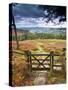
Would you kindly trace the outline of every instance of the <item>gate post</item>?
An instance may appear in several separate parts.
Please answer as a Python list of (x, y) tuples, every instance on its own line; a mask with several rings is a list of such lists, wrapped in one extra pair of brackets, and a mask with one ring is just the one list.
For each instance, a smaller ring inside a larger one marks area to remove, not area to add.
[(32, 70), (32, 66), (31, 57), (31, 52), (29, 51), (25, 51), (25, 53), (27, 60), (27, 64), (28, 66), (27, 67), (29, 72), (33, 71)]
[(51, 73), (53, 70), (53, 66), (54, 56), (54, 52), (52, 50), (50, 53), (50, 67)]
[(28, 71), (29, 71), (29, 51), (25, 51), (25, 55), (27, 60), (26, 59)]
[(32, 72), (32, 65), (31, 56), (31, 52), (29, 50), (29, 71)]

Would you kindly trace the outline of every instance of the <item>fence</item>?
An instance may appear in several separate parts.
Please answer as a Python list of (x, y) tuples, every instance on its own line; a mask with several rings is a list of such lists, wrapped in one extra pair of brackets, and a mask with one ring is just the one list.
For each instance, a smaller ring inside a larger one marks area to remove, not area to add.
[[(50, 52), (50, 54), (33, 54), (29, 51), (25, 53), (27, 58), (27, 62), (28, 62), (28, 69), (29, 69), (29, 71), (35, 71), (35, 70), (50, 70), (53, 71), (53, 70), (57, 70), (55, 68), (59, 68), (59, 69), (62, 69), (62, 63), (59, 63), (59, 64), (55, 64), (55, 62), (56, 60), (55, 60), (55, 56), (57, 56), (57, 57), (60, 56), (60, 55), (54, 54), (54, 52), (53, 51)], [(61, 55), (61, 57), (64, 55)], [(41, 58), (41, 57), (44, 57), (44, 58)], [(39, 58), (40, 57), (40, 58)]]
[[(48, 54), (34, 54), (29, 51), (24, 51), (25, 53), (20, 52), (16, 51), (13, 51), (12, 53), (15, 53), (20, 54), (26, 56), (27, 61), (28, 69), (30, 72), (38, 70), (43, 70), (41, 71), (46, 70), (52, 70), (50, 71), (57, 70), (54, 68), (59, 68), (61, 70), (63, 66), (62, 63), (62, 62), (58, 64), (57, 64), (54, 62), (58, 60), (55, 60), (55, 56), (58, 56), (56, 57), (61, 56), (61, 57), (66, 56), (64, 54), (60, 55), (54, 54), (54, 52), (52, 51)], [(10, 52), (11, 54), (11, 50)], [(43, 58), (42, 59), (42, 57), (43, 57)]]

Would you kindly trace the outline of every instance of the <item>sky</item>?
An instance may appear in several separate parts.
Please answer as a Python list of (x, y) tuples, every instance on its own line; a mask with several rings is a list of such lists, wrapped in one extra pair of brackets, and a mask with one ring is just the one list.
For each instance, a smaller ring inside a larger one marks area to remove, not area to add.
[[(13, 13), (15, 21), (16, 26), (17, 28), (30, 27), (57, 27), (61, 28), (62, 27), (66, 27), (66, 21), (63, 21), (59, 22), (59, 20), (61, 17), (62, 16), (58, 16), (57, 18), (54, 18), (51, 22), (51, 20), (47, 23), (48, 18), (46, 17), (49, 13), (45, 7), (44, 11), (41, 7), (40, 9), (38, 5), (26, 4), (17, 4), (13, 6)], [(66, 18), (64, 16), (61, 18)]]

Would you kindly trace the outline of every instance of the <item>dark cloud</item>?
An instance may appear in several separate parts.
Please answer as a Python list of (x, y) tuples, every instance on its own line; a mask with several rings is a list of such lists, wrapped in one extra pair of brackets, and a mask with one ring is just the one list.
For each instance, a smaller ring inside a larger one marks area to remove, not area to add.
[(40, 17), (44, 17), (45, 15), (42, 9), (37, 6), (39, 5), (35, 5), (25, 4), (18, 4), (13, 7), (13, 12), (14, 16), (29, 17), (31, 17), (35, 18)]
[[(46, 24), (47, 22), (48, 24), (50, 20), (52, 23), (55, 23), (54, 20), (55, 19), (59, 17), (59, 24), (61, 22), (65, 22), (66, 20), (66, 7), (64, 6), (57, 6), (43, 5), (38, 5), (34, 4), (36, 5), (32, 4), (11, 4), (13, 5), (13, 9), (11, 10), (13, 10), (13, 14), (16, 22), (17, 21), (19, 20), (20, 22), (21, 18), (25, 17), (23, 18), (39, 18), (40, 17), (47, 18)], [(31, 21), (32, 23), (36, 23), (37, 22)]]

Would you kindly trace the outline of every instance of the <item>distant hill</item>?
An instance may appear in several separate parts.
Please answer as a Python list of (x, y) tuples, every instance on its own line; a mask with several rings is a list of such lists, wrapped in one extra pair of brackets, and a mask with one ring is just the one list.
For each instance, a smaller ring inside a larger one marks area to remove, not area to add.
[(17, 29), (17, 31), (26, 32), (28, 31), (31, 32), (44, 33), (65, 33), (66, 32), (66, 28), (51, 28), (39, 27), (22, 27), (24, 28)]

